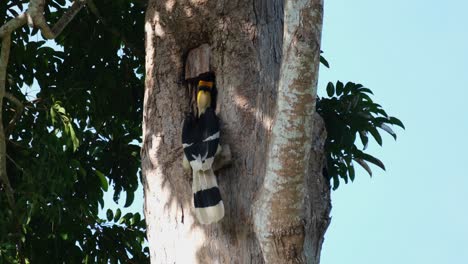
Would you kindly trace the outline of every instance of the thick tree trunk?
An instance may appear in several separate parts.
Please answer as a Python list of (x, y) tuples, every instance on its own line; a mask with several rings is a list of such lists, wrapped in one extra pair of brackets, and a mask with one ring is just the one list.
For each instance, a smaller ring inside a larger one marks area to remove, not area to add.
[[(322, 11), (321, 0), (295, 1), (258, 0), (219, 1), (199, 0), (164, 1), (150, 0), (146, 17), (146, 81), (143, 128), (142, 169), (145, 182), (145, 210), (152, 263), (318, 263), (324, 234), (329, 222), (330, 199), (328, 182), (322, 177), (324, 130), (320, 117), (313, 119), (314, 113)], [(215, 72), (218, 91), (217, 111), (222, 123), (221, 142), (231, 146), (233, 165), (216, 172), (227, 215), (221, 222), (207, 226), (199, 225), (193, 215), (191, 175), (182, 170), (181, 126), (185, 112), (189, 110), (189, 95), (184, 78), (184, 60), (190, 50), (206, 43), (211, 46), (211, 68)], [(284, 192), (267, 182), (279, 180), (271, 175), (288, 166), (294, 170), (280, 175)], [(287, 160), (288, 153), (293, 154), (294, 161)], [(294, 120), (287, 120), (291, 113)], [(285, 135), (283, 129), (290, 130)], [(271, 207), (279, 201), (279, 206)], [(288, 145), (291, 140), (297, 143)], [(270, 163), (275, 158), (277, 163)], [(285, 28), (283, 37), (283, 20)]]

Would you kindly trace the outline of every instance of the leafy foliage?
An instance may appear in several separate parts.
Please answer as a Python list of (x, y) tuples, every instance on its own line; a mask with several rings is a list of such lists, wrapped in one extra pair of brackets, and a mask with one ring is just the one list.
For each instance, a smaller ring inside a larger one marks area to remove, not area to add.
[[(328, 135), (325, 147), (327, 158), (327, 173), (329, 178), (333, 180), (333, 189), (338, 189), (340, 178), (346, 182), (355, 180), (355, 174), (354, 163), (360, 164), (372, 177), (372, 172), (368, 163), (371, 163), (385, 170), (383, 162), (369, 154), (364, 152), (367, 148), (370, 135), (381, 147), (383, 142), (379, 130), (387, 132), (396, 140), (397, 136), (390, 126), (395, 125), (404, 128), (403, 123), (398, 119), (387, 114), (380, 105), (376, 103), (371, 99), (372, 91), (362, 85), (351, 82), (344, 84), (339, 81), (336, 84), (328, 83), (326, 91), (329, 98), (319, 98), (317, 105), (317, 111), (323, 118), (325, 122)], [(362, 144), (362, 150), (356, 144), (357, 135), (360, 139)]]
[[(81, 11), (54, 43), (44, 41), (36, 29), (24, 27), (14, 32), (9, 64), (7, 90), (24, 104), (25, 109), (7, 139), (7, 171), (13, 188), (16, 208), (9, 208), (4, 191), (0, 189), (0, 263), (19, 263), (23, 261), (34, 263), (149, 263), (148, 249), (143, 247), (145, 238), (145, 222), (139, 214), (128, 213), (123, 216), (121, 211), (108, 211), (107, 219), (99, 219), (98, 212), (104, 208), (103, 193), (112, 185), (114, 192), (114, 201), (118, 201), (121, 193), (125, 191), (127, 199), (124, 206), (131, 206), (139, 182), (138, 175), (140, 161), (138, 144), (141, 140), (141, 122), (142, 116), (144, 48), (144, 6), (137, 0), (101, 0), (95, 2), (98, 13), (86, 8)], [(24, 0), (0, 1), (0, 25), (25, 11), (28, 1)], [(70, 1), (60, 0), (50, 0), (45, 11), (46, 19), (52, 24), (62, 15)], [(15, 114), (15, 108), (6, 99), (3, 111), (5, 127)]]

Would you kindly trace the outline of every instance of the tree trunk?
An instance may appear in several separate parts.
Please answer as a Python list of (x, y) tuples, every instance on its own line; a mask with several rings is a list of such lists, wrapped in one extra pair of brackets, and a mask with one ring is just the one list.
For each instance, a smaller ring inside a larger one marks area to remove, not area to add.
[[(321, 175), (324, 161), (323, 146), (326, 135), (322, 120), (315, 113), (315, 98), (318, 70), (322, 16), (322, 0), (289, 1), (265, 0), (246, 1), (172, 0), (164, 1), (150, 0), (146, 16), (146, 83), (144, 104), (142, 168), (145, 185), (145, 210), (152, 263), (318, 263), (324, 234), (329, 222), (330, 201), (328, 181)], [(217, 112), (222, 124), (221, 142), (231, 146), (233, 165), (216, 172), (225, 208), (225, 218), (218, 223), (206, 226), (198, 224), (193, 214), (191, 174), (182, 170), (181, 128), (185, 112), (189, 111), (189, 93), (184, 78), (184, 61), (189, 51), (205, 43), (211, 47), (210, 68), (215, 72), (218, 91)]]

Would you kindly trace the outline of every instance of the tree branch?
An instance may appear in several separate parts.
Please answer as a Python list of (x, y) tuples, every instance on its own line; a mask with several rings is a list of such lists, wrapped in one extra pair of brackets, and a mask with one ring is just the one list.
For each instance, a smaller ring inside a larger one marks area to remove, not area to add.
[(5, 35), (8, 35), (15, 30), (20, 27), (21, 27), (26, 24), (27, 21), (27, 17), (26, 13), (23, 13), (18, 16), (10, 20), (2, 26), (0, 28), (0, 38), (4, 38)]
[[(13, 191), (7, 174), (6, 167), (6, 140), (3, 127), (3, 116), (1, 112), (0, 113), (0, 180), (4, 187), (8, 202), (9, 206), (14, 210), (15, 206)], [(2, 40), (2, 44), (0, 56), (0, 111), (3, 109), (3, 101), (2, 99), (5, 95), (6, 71), (8, 63), (10, 50), (11, 41), (11, 37), (9, 33), (4, 36)]]
[(34, 26), (38, 27), (43, 35), (47, 39), (53, 39), (57, 37), (63, 30), (66, 26), (74, 17), (81, 9), (85, 4), (85, 0), (75, 0), (72, 5), (62, 16), (51, 29), (48, 25), (43, 14), (44, 12), (45, 0), (31, 0), (29, 6), (27, 13), (28, 15), (28, 23), (30, 26)]
[[(14, 191), (8, 177), (6, 165), (6, 157), (8, 156), (6, 150), (6, 142), (5, 131), (3, 127), (3, 98), (6, 94), (6, 79), (7, 73), (6, 73), (8, 64), (11, 45), (11, 33), (18, 28), (22, 27), (27, 21), (27, 14), (24, 13), (10, 20), (0, 27), (0, 38), (2, 38), (2, 44), (0, 54), (0, 184), (3, 185), (3, 189), (7, 198), (8, 204), (12, 211), (14, 216), (18, 215), (14, 196)], [(18, 235), (17, 248), (19, 258), (21, 264), (25, 263), (25, 259), (22, 253), (22, 248), (21, 235)], [(17, 217), (15, 223), (18, 234), (21, 234), (21, 225)]]

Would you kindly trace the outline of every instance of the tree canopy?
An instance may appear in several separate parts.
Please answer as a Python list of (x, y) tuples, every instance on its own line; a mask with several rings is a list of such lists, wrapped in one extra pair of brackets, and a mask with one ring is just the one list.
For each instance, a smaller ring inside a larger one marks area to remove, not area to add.
[[(45, 41), (38, 30), (24, 26), (13, 32), (10, 59), (7, 70), (6, 91), (20, 103), (21, 108), (11, 100), (4, 100), (3, 116), (7, 154), (7, 174), (14, 193), (14, 209), (9, 205), (5, 193), (6, 187), (3, 181), (0, 199), (0, 263), (28, 262), (37, 263), (110, 263), (145, 263), (149, 261), (147, 248), (143, 250), (145, 235), (145, 221), (139, 214), (121, 215), (120, 210), (107, 213), (107, 219), (100, 219), (97, 212), (104, 207), (103, 194), (111, 184), (114, 190), (114, 200), (118, 201), (122, 192), (126, 192), (125, 206), (130, 206), (139, 183), (138, 174), (140, 164), (138, 143), (141, 137), (141, 123), (144, 77), (144, 45), (143, 36), (144, 6), (137, 1), (119, 0), (89, 2), (54, 41)], [(22, 0), (0, 2), (0, 26), (27, 10), (29, 1)], [(55, 23), (70, 5), (68, 0), (48, 0), (44, 11), (46, 20), (51, 24)]]

